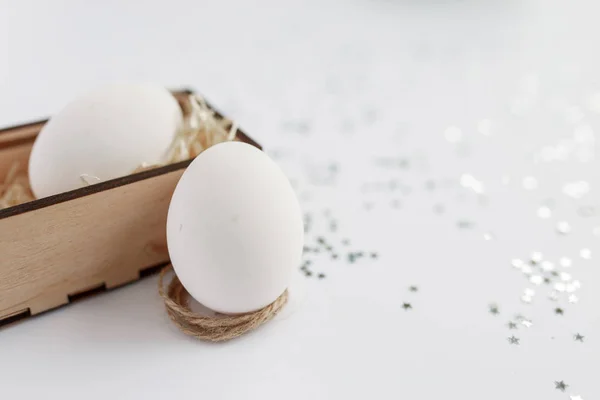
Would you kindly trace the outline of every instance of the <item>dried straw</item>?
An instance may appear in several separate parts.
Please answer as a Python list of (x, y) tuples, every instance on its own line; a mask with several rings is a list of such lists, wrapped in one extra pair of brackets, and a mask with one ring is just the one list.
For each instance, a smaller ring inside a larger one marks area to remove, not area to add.
[[(149, 165), (144, 162), (132, 172), (134, 173), (193, 158), (209, 147), (221, 142), (234, 140), (237, 130), (237, 125), (229, 119), (218, 116), (207, 104), (203, 98), (192, 93), (188, 98), (180, 102), (184, 113), (183, 125), (176, 134), (161, 163)], [(19, 172), (19, 164), (15, 163), (11, 167), (3, 183), (0, 183), (0, 209), (6, 208), (34, 200), (27, 175)], [(83, 185), (87, 186), (102, 181), (97, 177), (87, 174), (82, 174), (80, 178)]]
[(34, 200), (34, 197), (29, 184), (28, 177), (24, 174), (18, 174), (19, 168), (19, 163), (14, 163), (9, 170), (5, 179), (4, 182), (0, 183), (0, 209), (11, 207)]
[(174, 274), (165, 291), (164, 277), (172, 268), (171, 264), (160, 271), (159, 282), (159, 292), (164, 301), (167, 312), (170, 318), (183, 333), (204, 340), (215, 342), (226, 341), (240, 336), (257, 328), (277, 315), (287, 302), (289, 294), (287, 290), (268, 306), (257, 311), (240, 315), (223, 315), (209, 316), (201, 315), (192, 311), (189, 304), (189, 295), (175, 274)]

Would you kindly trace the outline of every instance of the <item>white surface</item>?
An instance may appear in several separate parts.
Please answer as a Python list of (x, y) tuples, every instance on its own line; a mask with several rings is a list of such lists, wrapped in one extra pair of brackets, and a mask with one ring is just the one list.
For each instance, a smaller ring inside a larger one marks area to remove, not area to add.
[(29, 175), (33, 192), (37, 199), (79, 188), (94, 183), (127, 175), (142, 165), (161, 164), (182, 122), (181, 108), (175, 98), (164, 88), (155, 84), (112, 84), (95, 88), (71, 101), (50, 119), (38, 136), (33, 146), (29, 163)]
[(258, 310), (274, 302), (291, 283), (291, 276), (301, 262), (304, 234), (302, 213), (294, 191), (282, 170), (263, 152), (251, 145), (239, 142), (217, 144), (200, 154), (188, 167), (179, 181), (171, 199), (167, 220), (167, 242), (172, 265), (182, 284), (195, 299), (208, 308), (221, 313), (239, 314)]
[[(185, 338), (167, 321), (153, 278), (12, 327), (0, 332), (0, 385), (3, 398), (85, 398), (334, 399), (569, 399), (570, 394), (588, 400), (600, 399), (597, 376), (600, 365), (600, 302), (599, 237), (591, 234), (599, 216), (583, 218), (576, 213), (578, 205), (598, 205), (599, 160), (588, 161), (600, 123), (592, 95), (600, 91), (599, 16), (596, 0), (433, 1), (315, 0), (299, 2), (172, 2), (159, 6), (145, 2), (106, 2), (0, 3), (0, 120), (4, 125), (50, 114), (83, 89), (114, 80), (155, 80), (165, 85), (191, 85), (204, 93), (269, 149), (296, 182), (305, 211), (315, 213), (310, 243), (320, 231), (338, 241), (349, 236), (353, 248), (378, 251), (379, 259), (351, 263), (310, 255), (315, 273), (327, 273), (325, 280), (297, 274), (291, 303), (283, 315), (251, 335), (217, 346)], [(581, 284), (578, 305), (561, 300), (566, 315), (555, 315), (545, 287), (536, 287), (510, 266), (511, 258), (528, 259), (533, 251), (540, 251), (553, 263), (566, 256), (574, 260), (570, 272)], [(592, 191), (579, 201), (561, 192), (565, 183), (588, 180)], [(375, 156), (408, 159), (409, 168), (391, 170), (374, 164)], [(402, 190), (365, 192), (360, 189), (365, 182), (389, 182), (393, 177)], [(533, 327), (509, 331), (505, 325), (518, 312), (533, 320)], [(338, 238), (322, 226), (324, 209), (330, 209), (339, 220)], [(536, 210), (549, 198), (554, 200), (551, 218), (538, 218)], [(518, 300), (526, 287), (537, 290), (532, 305)], [(570, 223), (571, 232), (561, 237), (554, 228), (561, 219)], [(592, 250), (592, 260), (583, 260), (578, 254), (584, 247)], [(534, 162), (541, 154), (559, 157), (553, 162)], [(481, 204), (473, 190), (481, 191), (480, 181), (488, 203)], [(500, 316), (488, 314), (489, 303), (499, 304)], [(340, 173), (331, 177), (328, 165), (335, 160)], [(570, 385), (564, 393), (554, 388), (561, 379)], [(458, 229), (457, 221), (472, 221), (473, 227)], [(521, 345), (510, 345), (506, 339), (514, 333)], [(577, 331), (586, 337), (584, 344), (572, 340)], [(435, 190), (425, 190), (427, 180), (434, 180)], [(417, 294), (406, 291), (412, 283), (419, 286)], [(411, 302), (413, 310), (402, 310), (403, 302)], [(491, 136), (487, 133), (485, 118), (491, 121)], [(495, 239), (487, 241), (482, 236), (490, 231)]]

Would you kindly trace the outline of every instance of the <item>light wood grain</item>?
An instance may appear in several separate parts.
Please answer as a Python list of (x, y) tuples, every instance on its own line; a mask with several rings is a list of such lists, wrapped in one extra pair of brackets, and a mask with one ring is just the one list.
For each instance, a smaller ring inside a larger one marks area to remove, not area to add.
[(10, 217), (0, 220), (0, 318), (29, 308), (32, 315), (68, 303), (68, 296), (103, 284), (111, 288), (139, 279), (139, 271), (144, 268), (168, 261), (165, 227), (168, 207), (172, 193), (182, 173), (183, 169), (162, 175)]

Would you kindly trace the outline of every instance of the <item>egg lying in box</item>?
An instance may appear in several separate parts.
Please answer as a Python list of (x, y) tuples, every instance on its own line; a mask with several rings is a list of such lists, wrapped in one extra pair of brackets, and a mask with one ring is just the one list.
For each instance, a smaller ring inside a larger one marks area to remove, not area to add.
[(177, 185), (170, 203), (167, 220), (167, 243), (173, 267), (182, 284), (193, 297), (208, 308), (226, 314), (246, 313), (260, 309), (275, 301), (288, 287), (293, 269), (298, 266), (302, 255), (304, 235), (302, 213), (293, 189), (283, 172), (265, 153), (250, 145), (239, 142), (226, 142), (214, 146), (201, 153), (187, 168)]
[(150, 84), (121, 84), (101, 87), (74, 100), (48, 121), (39, 134), (32, 148), (29, 164), (29, 177), (32, 190), (37, 199), (81, 187), (93, 183), (128, 175), (143, 164), (156, 164), (161, 162), (182, 122), (182, 111), (176, 99), (163, 87)]

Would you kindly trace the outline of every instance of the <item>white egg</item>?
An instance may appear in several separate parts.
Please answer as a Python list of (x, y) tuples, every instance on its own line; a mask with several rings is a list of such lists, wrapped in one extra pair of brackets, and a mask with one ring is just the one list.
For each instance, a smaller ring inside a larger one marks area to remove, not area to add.
[(167, 240), (169, 252), (174, 269), (184, 287), (196, 300), (212, 310), (228, 314), (246, 313), (263, 308), (278, 298), (288, 287), (294, 268), (298, 266), (302, 255), (304, 235), (302, 213), (293, 189), (282, 171), (265, 153), (250, 145), (239, 142), (228, 142), (215, 145), (202, 153), (191, 163), (178, 182), (169, 207), (167, 222)]
[(168, 90), (160, 86), (149, 84), (121, 84), (104, 86), (81, 96), (70, 103), (48, 121), (39, 134), (33, 146), (29, 163), (29, 178), (34, 195), (38, 198), (44, 197), (78, 188), (87, 185), (82, 176), (89, 184), (130, 174), (143, 163), (154, 164), (161, 162), (172, 141), (175, 134), (182, 122), (182, 111), (177, 101)]

